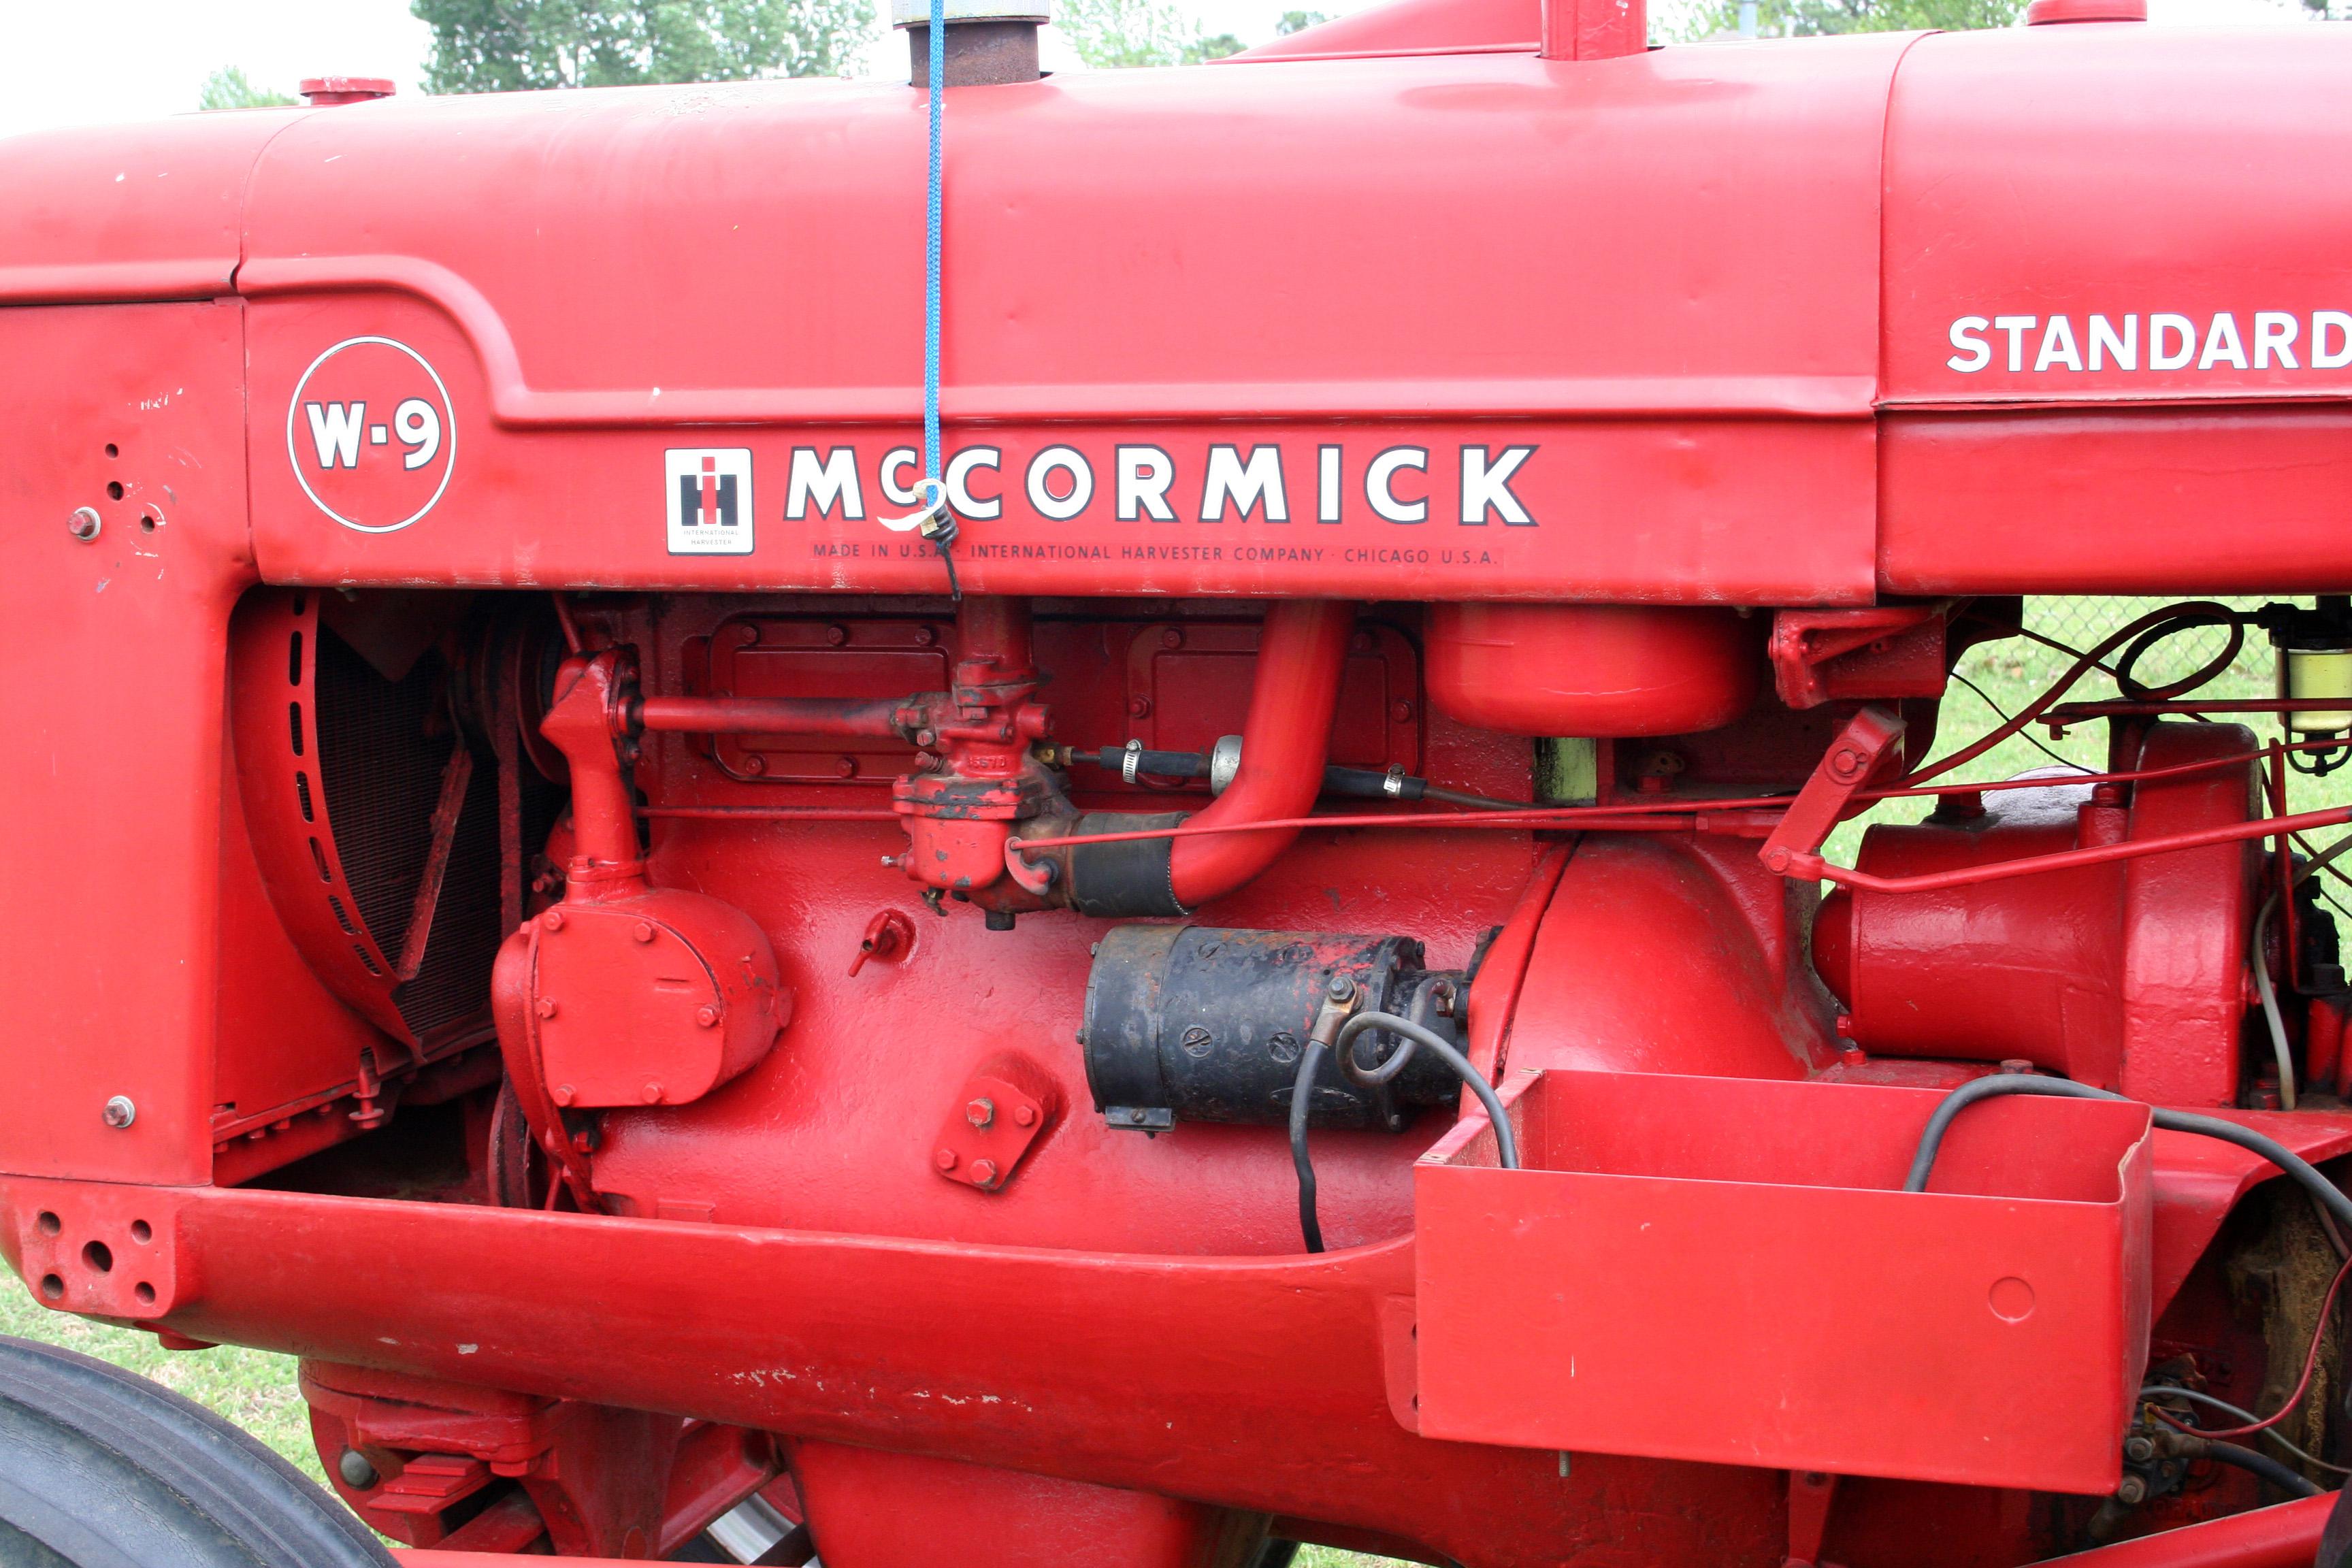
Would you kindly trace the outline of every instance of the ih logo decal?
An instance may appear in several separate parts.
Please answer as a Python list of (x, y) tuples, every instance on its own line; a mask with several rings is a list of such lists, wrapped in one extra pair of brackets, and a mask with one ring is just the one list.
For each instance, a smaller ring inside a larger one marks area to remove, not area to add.
[(446, 489), (453, 466), (456, 432), (448, 395), (438, 374), (415, 350), (389, 338), (368, 336), (345, 340), (319, 355), (299, 381), (289, 408), (287, 441), (295, 476), (310, 500), (338, 523), (362, 532), (383, 533), (402, 530), (426, 515)]
[(752, 456), (748, 448), (667, 449), (666, 458), (668, 552), (675, 554), (748, 554), (753, 551)]

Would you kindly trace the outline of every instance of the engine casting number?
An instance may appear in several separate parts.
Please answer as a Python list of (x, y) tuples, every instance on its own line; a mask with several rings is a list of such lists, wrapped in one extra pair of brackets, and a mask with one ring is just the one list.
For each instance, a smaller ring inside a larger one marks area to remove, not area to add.
[(305, 494), (333, 521), (358, 532), (386, 533), (407, 528), (429, 512), (446, 491), (453, 468), (456, 434), (450, 398), (441, 378), (423, 355), (404, 343), (381, 336), (359, 336), (338, 342), (314, 359), (295, 387), (288, 411), (287, 441), (294, 473)]

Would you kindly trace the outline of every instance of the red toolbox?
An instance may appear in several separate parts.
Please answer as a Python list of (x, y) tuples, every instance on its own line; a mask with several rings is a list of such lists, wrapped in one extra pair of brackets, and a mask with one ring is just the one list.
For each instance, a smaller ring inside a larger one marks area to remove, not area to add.
[(1925, 1194), (1899, 1190), (1938, 1091), (1873, 1086), (1551, 1070), (1517, 1074), (1504, 1086), (1524, 1168), (1501, 1170), (1486, 1119), (1467, 1116), (1416, 1168), (1418, 1418), (1423, 1435), (1465, 1441), (2095, 1494), (2118, 1483), (2123, 1431), (2147, 1350), (2151, 1201), (2148, 1109), (2135, 1103), (2011, 1096), (1973, 1106), (1953, 1122)]

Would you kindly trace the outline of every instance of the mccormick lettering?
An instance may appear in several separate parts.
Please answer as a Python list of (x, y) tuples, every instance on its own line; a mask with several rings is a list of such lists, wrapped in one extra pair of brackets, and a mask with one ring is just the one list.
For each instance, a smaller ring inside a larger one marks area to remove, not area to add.
[[(1033, 514), (1055, 522), (1092, 517), (1118, 522), (1336, 526), (1350, 514), (1409, 527), (1442, 521), (1465, 527), (1535, 527), (1538, 521), (1515, 487), (1540, 449), (1536, 446), (1463, 446), (1448, 450), (1399, 444), (1352, 459), (1339, 444), (1292, 448), (1275, 443), (1213, 443), (1190, 459), (1159, 444), (1128, 443), (1091, 454), (1069, 445), (1047, 446), (1008, 471), (1005, 449), (993, 446), (966, 447), (949, 455), (941, 477), (956, 515), (985, 522), (1003, 517), (1008, 497), (1023, 500)], [(871, 475), (882, 510), (919, 507), (920, 452), (911, 445), (890, 447), (870, 468), (857, 447), (793, 447), (786, 473), (783, 517), (792, 521), (859, 522), (874, 516), (864, 485)]]

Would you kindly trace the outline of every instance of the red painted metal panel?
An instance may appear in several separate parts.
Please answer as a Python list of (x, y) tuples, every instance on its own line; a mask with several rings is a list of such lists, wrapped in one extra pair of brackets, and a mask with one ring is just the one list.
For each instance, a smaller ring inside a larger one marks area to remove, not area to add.
[(2261, 409), (2122, 409), (2100, 416), (2080, 412), (1895, 413), (1882, 418), (1880, 582), (1889, 592), (1927, 594), (1955, 592), (2104, 594), (2327, 592), (2352, 577), (2352, 552), (2341, 522), (2352, 510), (2352, 416), (2338, 407), (2272, 406)]
[(162, 126), (82, 127), (10, 138), (0, 168), (0, 304), (208, 298), (227, 292), (241, 252), (243, 206), (248, 175), (264, 144), (299, 116), (298, 112), (186, 115)]
[[(2312, 174), (2352, 159), (2352, 125), (2340, 111), (2352, 38), (2325, 30), (2291, 41), (2256, 32), (2112, 26), (2049, 26), (1933, 36), (1906, 55), (1891, 99), (1886, 136), (1885, 399), (1895, 404), (2066, 403), (2352, 396), (2352, 300), (2342, 262), (2352, 243), (2352, 210), (2313, 188)], [(2131, 353), (2100, 344), (2094, 369), (2095, 322), (2122, 339), (2132, 318)], [(2321, 311), (2339, 313), (2315, 355)], [(2184, 362), (2165, 369), (2187, 334), (2194, 336)], [(2258, 340), (2258, 312), (2269, 317), (2270, 346)]]
[(1491, 1131), (1466, 1117), (1415, 1168), (1420, 1430), (1438, 1437), (2081, 1493), (2114, 1487), (2129, 1400), (2147, 1352), (2149, 1198), (2147, 1108), (2110, 1102), (2011, 1100), (2001, 1115), (1956, 1122), (1927, 1194), (1898, 1190), (1937, 1092), (1853, 1085), (1553, 1072), (1514, 1076), (1524, 1171), (1496, 1170)]
[[(0, 773), (0, 818), (16, 826), (0, 879), (9, 925), (0, 947), (0, 994), (7, 996), (10, 1092), (0, 1100), (0, 1163), (14, 1170), (117, 1180), (200, 1181), (208, 1173), (225, 729), (225, 631), (231, 603), (250, 574), (245, 522), (238, 303), (0, 310), (0, 365), (46, 369), (0, 379), (0, 620), (18, 629), (8, 658), (16, 761)], [(100, 534), (85, 543), (68, 530), (81, 506), (100, 516)], [(136, 1108), (131, 1126), (111, 1128), (100, 1113), (115, 1095)]]
[(2327, 1520), (2339, 1500), (2332, 1494), (2294, 1500), (2049, 1561), (2073, 1568), (2305, 1568), (2312, 1563)]
[[(992, 592), (1142, 591), (1845, 601), (1869, 592), (1879, 128), (1900, 40), (1853, 39), (1807, 51), (1678, 50), (1571, 65), (1512, 56), (1315, 63), (1182, 75), (1059, 79), (971, 100), (950, 147), (950, 293), (992, 306), (950, 315), (945, 391), (950, 447), (996, 447), (1000, 467), (971, 476), (982, 509), (964, 527), (965, 584)], [(256, 319), (256, 509), (272, 576), (936, 589), (937, 560), (881, 530), (883, 458), (912, 439), (921, 127), (898, 89), (802, 83), (701, 89), (718, 111), (646, 116), (642, 98), (380, 107), (296, 126), (257, 174), (243, 290), (273, 300)], [(414, 526), (376, 537), (339, 529), (303, 493), (283, 426), (298, 383), (324, 350), (376, 332), (416, 347), (447, 384), (456, 452), (442, 500)], [(751, 554), (670, 555), (661, 528), (664, 451), (709, 438), (661, 433), (689, 420), (749, 423), (758, 538)], [(1290, 518), (1199, 521), (1214, 445), (1280, 448)], [(1175, 422), (1150, 437), (1173, 465), (1172, 521), (1118, 517), (1116, 452), (1139, 417)], [(785, 515), (794, 447), (817, 458), (854, 447), (865, 518)], [(1032, 501), (1026, 466), (1049, 446), (1070, 446), (1091, 466), (1093, 496), (1069, 518)], [(1465, 446), (1493, 463), (1532, 445), (1509, 484), (1531, 527), (1497, 508), (1461, 524)], [(1290, 258), (1353, 250), (1384, 259), (1303, 279)], [(1424, 452), (1380, 481), (1397, 501), (1383, 517), (1370, 492), (1375, 458), (1395, 447)], [(1338, 522), (1322, 523), (1321, 447), (1342, 447)], [(511, 216), (495, 233), (463, 217), (488, 203)], [(1769, 114), (1776, 132), (1769, 155), (1748, 128)]]

